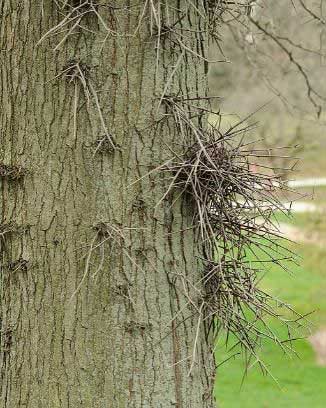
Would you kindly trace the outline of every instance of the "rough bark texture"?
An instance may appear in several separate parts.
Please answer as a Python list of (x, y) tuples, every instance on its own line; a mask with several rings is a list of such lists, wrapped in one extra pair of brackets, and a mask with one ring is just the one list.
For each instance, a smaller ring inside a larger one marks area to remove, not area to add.
[[(3, 0), (0, 7), (1, 92), (0, 97), (1, 166), (22, 166), (27, 172), (13, 178), (4, 171), (1, 181), (1, 408), (32, 407), (86, 407), (175, 407), (182, 408), (213, 407), (211, 383), (214, 373), (210, 349), (201, 330), (193, 368), (190, 373), (198, 319), (189, 305), (182, 286), (199, 281), (201, 271), (192, 223), (191, 205), (175, 194), (157, 205), (169, 182), (157, 172), (145, 175), (170, 157), (170, 148), (178, 151), (184, 147), (172, 117), (164, 117), (162, 109), (158, 112), (158, 101), (166, 83), (170, 81), (168, 92), (192, 97), (205, 94), (205, 65), (193, 54), (184, 52), (177, 73), (169, 80), (181, 53), (169, 45), (160, 51), (160, 62), (156, 70), (156, 53), (157, 37), (150, 35), (144, 24), (133, 37), (142, 10), (138, 0), (129, 0), (132, 12), (99, 10), (108, 26), (129, 36), (109, 36), (94, 14), (82, 20), (82, 25), (91, 31), (76, 32), (55, 52), (58, 36), (35, 46), (43, 34), (62, 19), (54, 2)], [(103, 128), (93, 94), (87, 99), (82, 84), (59, 75), (72, 59), (87, 65), (91, 85), (96, 91), (106, 125), (120, 149), (112, 152), (102, 144), (96, 151), (97, 141), (103, 137)], [(181, 23), (187, 28), (198, 28), (199, 21), (190, 13)], [(203, 43), (197, 38), (196, 53), (202, 53)], [(182, 8), (182, 1), (174, 1), (176, 6)], [(182, 273), (189, 281), (180, 279)]]

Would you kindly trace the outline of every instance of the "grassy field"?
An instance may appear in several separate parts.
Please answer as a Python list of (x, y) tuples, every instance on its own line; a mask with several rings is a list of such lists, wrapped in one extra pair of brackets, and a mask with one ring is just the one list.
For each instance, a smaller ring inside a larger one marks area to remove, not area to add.
[[(255, 366), (248, 370), (244, 378), (244, 365), (240, 358), (234, 358), (221, 365), (217, 372), (216, 392), (219, 408), (264, 408), (270, 407), (303, 408), (307, 407), (321, 408), (326, 406), (326, 367), (317, 366), (315, 354), (308, 340), (299, 340), (294, 344), (299, 357), (285, 355), (274, 344), (264, 343), (261, 355), (276, 380), (269, 376), (264, 376), (259, 368)], [(315, 230), (320, 228), (320, 240), (325, 242), (325, 249), (317, 245), (304, 243), (297, 245), (296, 251), (301, 257), (300, 266), (293, 266), (291, 275), (277, 268), (271, 268), (263, 282), (263, 286), (268, 289), (275, 295), (293, 305), (296, 310), (302, 314), (315, 310), (309, 318), (312, 323), (311, 330), (315, 332), (326, 327), (326, 229), (323, 216), (311, 215), (296, 216), (290, 221), (301, 228)], [(217, 347), (216, 354), (218, 363), (222, 361), (228, 356), (222, 344)], [(274, 330), (278, 330), (276, 325)]]

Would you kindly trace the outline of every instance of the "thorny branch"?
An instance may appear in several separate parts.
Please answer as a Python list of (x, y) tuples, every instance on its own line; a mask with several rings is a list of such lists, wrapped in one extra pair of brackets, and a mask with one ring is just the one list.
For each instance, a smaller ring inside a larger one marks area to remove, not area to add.
[(55, 78), (64, 78), (70, 83), (74, 83), (74, 109), (73, 113), (74, 121), (74, 139), (78, 138), (77, 137), (77, 113), (79, 102), (79, 85), (81, 85), (85, 97), (88, 105), (90, 104), (90, 100), (93, 99), (101, 124), (104, 133), (103, 140), (110, 144), (110, 150), (113, 151), (118, 147), (114, 143), (112, 135), (109, 132), (102, 111), (96, 90), (90, 79), (90, 70), (88, 66), (80, 61), (76, 60), (70, 60), (66, 66), (63, 69)]
[[(285, 325), (289, 334), (303, 324), (304, 318), (290, 307), (264, 291), (260, 287), (260, 279), (269, 263), (288, 271), (288, 263), (295, 261), (295, 254), (286, 246), (275, 217), (275, 212), (279, 211), (286, 215), (288, 211), (282, 203), (280, 196), (284, 191), (288, 191), (286, 184), (280, 176), (274, 173), (268, 175), (263, 169), (252, 171), (252, 161), (269, 155), (269, 151), (250, 149), (244, 138), (247, 128), (235, 127), (224, 134), (217, 129), (196, 129), (196, 141), (182, 156), (178, 155), (171, 159), (161, 170), (171, 174), (171, 181), (166, 192), (175, 191), (183, 196), (194, 207), (193, 224), (198, 232), (198, 242), (203, 248), (203, 257), (204, 271), (201, 280), (185, 293), (189, 303), (199, 315), (198, 319), (206, 326), (206, 333), (210, 328), (216, 337), (223, 328), (227, 333), (227, 339), (231, 332), (237, 339), (249, 361), (253, 354), (265, 371), (267, 367), (260, 361), (257, 351), (262, 340), (269, 339), (275, 342), (286, 352), (291, 351), (291, 341), (285, 343), (274, 334), (269, 322), (272, 317)], [(193, 133), (194, 128), (188, 130)]]

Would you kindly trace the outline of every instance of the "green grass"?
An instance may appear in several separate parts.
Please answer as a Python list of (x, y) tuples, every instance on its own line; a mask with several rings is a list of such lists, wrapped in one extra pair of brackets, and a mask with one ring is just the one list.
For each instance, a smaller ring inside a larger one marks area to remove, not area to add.
[[(294, 344), (299, 357), (284, 355), (280, 349), (273, 344), (267, 342), (263, 344), (260, 355), (277, 381), (278, 385), (271, 376), (264, 376), (259, 368), (255, 366), (247, 372), (242, 385), (244, 370), (244, 364), (240, 357), (232, 359), (220, 366), (217, 373), (216, 390), (216, 395), (220, 408), (247, 407), (253, 408), (270, 407), (303, 408), (308, 407), (321, 408), (326, 406), (326, 394), (325, 390), (326, 378), (326, 367), (321, 367), (316, 364), (315, 356), (311, 346), (307, 340), (299, 340)], [(263, 286), (278, 297), (294, 306), (296, 310), (302, 314), (315, 310), (314, 314), (309, 318), (312, 322), (312, 331), (316, 331), (320, 328), (326, 327), (326, 269), (324, 265), (326, 260), (326, 251), (313, 245), (298, 245), (296, 251), (301, 257), (301, 265), (292, 267), (293, 274), (289, 274), (275, 267), (271, 268), (263, 281)], [(300, 215), (291, 220), (297, 226), (311, 228), (311, 220), (309, 215)], [(223, 346), (219, 345), (216, 351), (217, 362), (223, 361), (228, 355)], [(277, 323), (271, 322), (273, 328), (279, 331)], [(323, 222), (319, 223), (323, 226)]]

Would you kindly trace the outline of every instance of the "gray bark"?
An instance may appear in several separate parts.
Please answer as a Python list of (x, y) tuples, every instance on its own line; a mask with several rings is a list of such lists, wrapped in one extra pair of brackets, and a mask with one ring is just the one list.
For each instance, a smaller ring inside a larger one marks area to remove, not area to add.
[[(20, 177), (1, 176), (1, 408), (30, 407), (55, 408), (78, 407), (174, 407), (183, 408), (214, 407), (211, 388), (214, 372), (210, 348), (202, 331), (199, 336), (194, 365), (190, 374), (198, 318), (188, 303), (183, 287), (198, 282), (201, 272), (190, 204), (176, 194), (170, 195), (157, 206), (168, 185), (168, 178), (158, 172), (148, 173), (171, 157), (169, 147), (177, 151), (183, 148), (173, 117), (163, 118), (163, 110), (158, 110), (158, 100), (181, 53), (169, 47), (160, 51), (160, 63), (156, 70), (156, 38), (144, 26), (133, 36), (142, 9), (134, 6), (132, 13), (102, 9), (100, 13), (112, 30), (119, 30), (128, 36), (109, 36), (95, 16), (89, 16), (81, 22), (90, 31), (75, 32), (56, 52), (52, 51), (62, 36), (52, 37), (37, 45), (42, 35), (62, 19), (53, 1), (40, 2), (3, 0), (0, 7), (1, 92), (0, 99), (1, 165), (20, 166), (27, 171)], [(206, 84), (204, 66), (193, 54), (185, 53), (168, 89), (168, 93), (181, 93), (185, 96), (203, 96)], [(119, 148), (112, 152), (105, 143), (97, 148), (105, 130), (92, 91), (88, 101), (81, 83), (59, 75), (72, 58), (89, 67), (89, 84), (96, 92), (106, 126)], [(181, 23), (187, 28), (198, 27), (198, 23), (191, 14)], [(196, 52), (201, 52), (203, 39), (196, 38)], [(134, 0), (129, 4), (136, 6), (140, 3)], [(188, 280), (178, 278), (182, 273)]]

